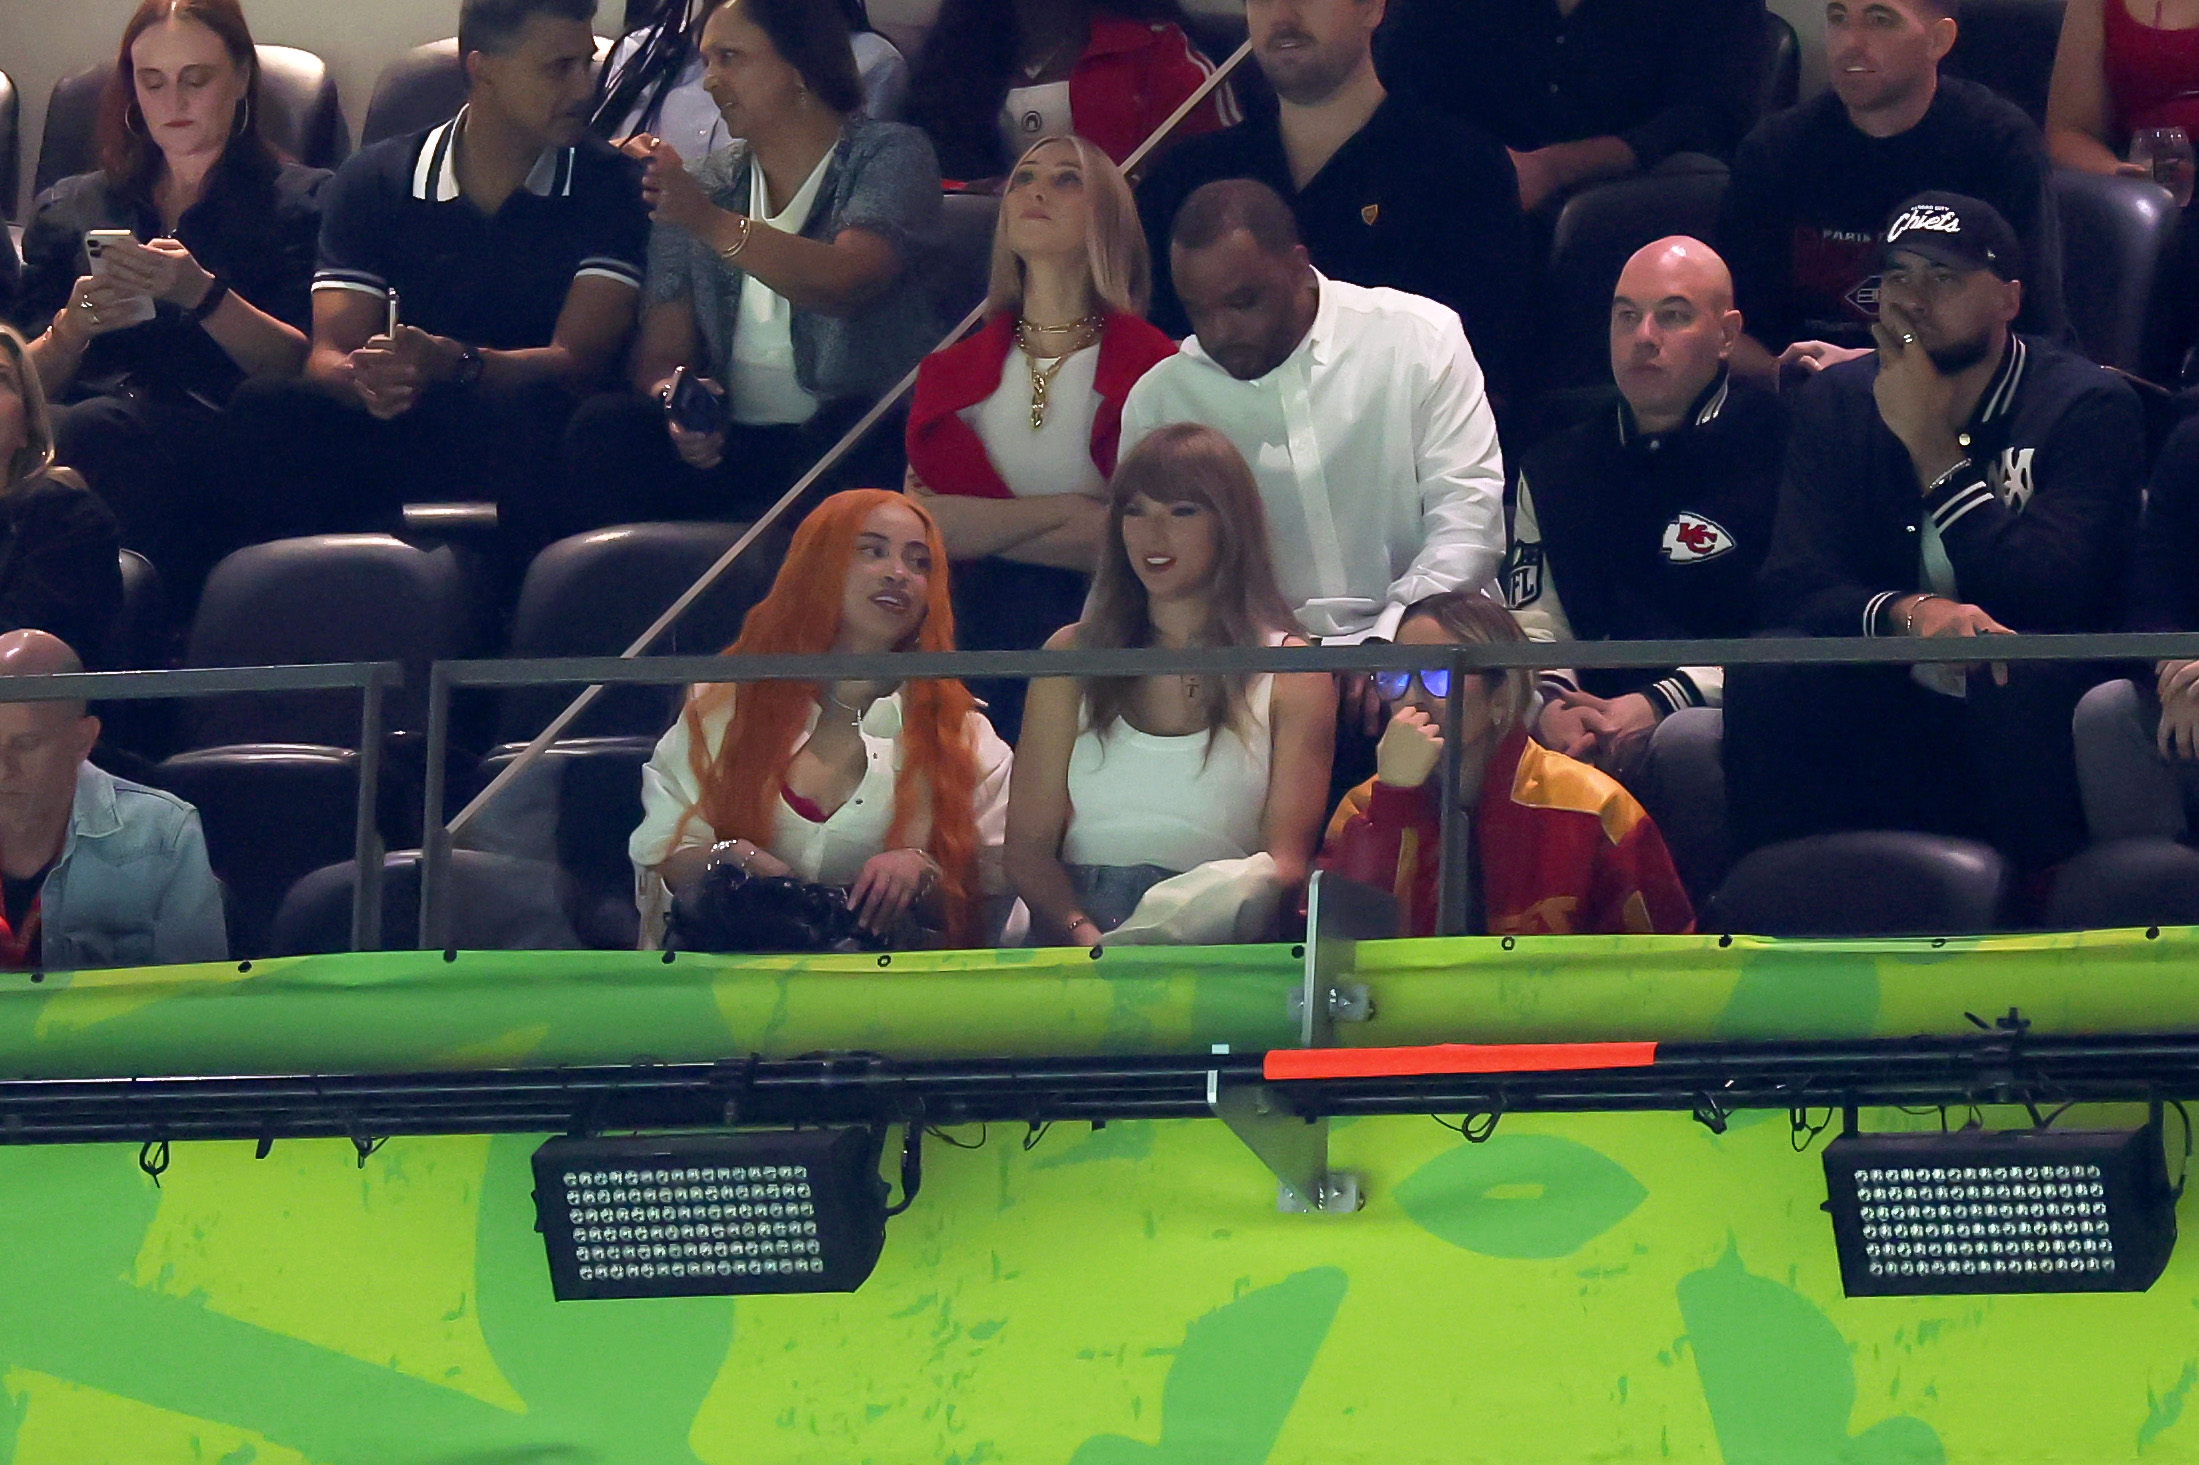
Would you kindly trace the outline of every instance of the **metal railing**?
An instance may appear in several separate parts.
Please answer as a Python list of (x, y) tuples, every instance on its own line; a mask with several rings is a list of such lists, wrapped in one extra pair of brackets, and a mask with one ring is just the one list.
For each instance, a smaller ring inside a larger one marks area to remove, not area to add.
[(353, 895), (352, 940), (354, 950), (374, 949), (380, 943), (382, 846), (376, 816), (384, 736), (384, 698), (388, 690), (402, 684), (405, 669), (398, 662), (356, 662), (253, 667), (70, 673), (0, 678), (0, 702), (73, 701), (158, 701), (230, 695), (356, 690), (361, 696), (357, 805), (355, 811), (354, 856), (359, 872)]
[[(425, 949), (445, 947), (449, 934), (451, 852), (465, 816), (446, 822), (445, 778), (454, 691), (558, 685), (678, 685), (764, 681), (902, 680), (1277, 672), (1364, 672), (1448, 668), (1453, 674), (1444, 720), (1445, 755), (1441, 769), (1442, 853), (1438, 933), (1459, 934), (1466, 924), (1466, 823), (1458, 806), (1464, 673), (1480, 671), (1785, 665), (1810, 666), (2064, 662), (2105, 663), (2199, 658), (2199, 633), (2013, 636), (1927, 639), (1758, 637), (1749, 639), (1402, 646), (1396, 645), (883, 654), (874, 656), (714, 656), (527, 659), (438, 662), (430, 669), (419, 941)], [(486, 802), (487, 793), (468, 806), (468, 815)]]

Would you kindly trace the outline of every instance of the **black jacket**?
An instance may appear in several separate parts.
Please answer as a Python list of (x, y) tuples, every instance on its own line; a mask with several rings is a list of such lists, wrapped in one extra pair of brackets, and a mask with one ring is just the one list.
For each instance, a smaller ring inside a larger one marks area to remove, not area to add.
[(2169, 438), (2156, 462), (2132, 558), (2127, 626), (2137, 632), (2199, 631), (2199, 417), (2183, 422)]
[(1895, 598), (1926, 588), (1920, 550), (1927, 517), (1937, 527), (1964, 602), (1977, 605), (2011, 630), (2042, 633), (2109, 630), (2118, 618), (2127, 541), (2138, 509), (2145, 446), (2141, 409), (2132, 391), (2103, 368), (2034, 338), (2012, 337), (2000, 368), (1982, 395), (1966, 434), (1971, 464), (1928, 494), (1921, 493), (1907, 452), (1882, 421), (1873, 398), (1876, 355), (1827, 370), (1799, 391), (1790, 407), (1789, 436), (1773, 545), (1759, 581), (1764, 625), (1835, 636), (1888, 634), (1886, 608)]
[[(1543, 611), (1581, 641), (1742, 637), (1755, 628), (1756, 574), (1770, 546), (1784, 432), (1779, 400), (1763, 387), (1722, 375), (1704, 392), (1681, 427), (1658, 436), (1641, 433), (1624, 401), (1533, 448), (1524, 456), (1505, 583), (1508, 602), (1532, 628)], [(1575, 684), (1603, 698), (1640, 691), (1667, 712), (1716, 700), (1718, 688), (1698, 669), (1598, 669), (1577, 674)]]
[(110, 646), (122, 605), (118, 525), (106, 505), (67, 470), (54, 470), (0, 494), (0, 631), (30, 628), (44, 630), (66, 641), (90, 670), (111, 665)]

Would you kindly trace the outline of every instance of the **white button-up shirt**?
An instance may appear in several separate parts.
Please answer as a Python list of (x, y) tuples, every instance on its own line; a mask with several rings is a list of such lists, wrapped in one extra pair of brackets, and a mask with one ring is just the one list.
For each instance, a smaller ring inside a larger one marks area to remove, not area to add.
[(1392, 637), (1407, 606), (1434, 593), (1492, 584), (1505, 550), (1502, 455), (1483, 377), (1455, 312), (1428, 299), (1385, 288), (1367, 288), (1321, 277), (1315, 323), (1284, 363), (1255, 381), (1238, 381), (1202, 351), (1196, 338), (1142, 376), (1124, 402), (1121, 441), (1124, 454), (1158, 426), (1186, 421), (1207, 424), (1230, 438), (1249, 462), (1262, 493), (1280, 585), (1309, 636), (1346, 644)]

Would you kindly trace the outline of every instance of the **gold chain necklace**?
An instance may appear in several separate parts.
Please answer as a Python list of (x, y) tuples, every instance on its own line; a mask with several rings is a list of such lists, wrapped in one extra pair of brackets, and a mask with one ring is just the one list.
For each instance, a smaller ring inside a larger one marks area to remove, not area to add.
[[(1016, 338), (1019, 349), (1025, 354), (1031, 375), (1032, 393), (1031, 428), (1035, 432), (1043, 429), (1051, 384), (1071, 356), (1095, 343), (1099, 338), (1104, 321), (1104, 316), (1094, 314), (1064, 326), (1037, 326), (1026, 320), (1018, 320), (1016, 327)], [(1070, 340), (1048, 366), (1040, 367), (1040, 354), (1034, 347), (1034, 336), (1071, 334)]]

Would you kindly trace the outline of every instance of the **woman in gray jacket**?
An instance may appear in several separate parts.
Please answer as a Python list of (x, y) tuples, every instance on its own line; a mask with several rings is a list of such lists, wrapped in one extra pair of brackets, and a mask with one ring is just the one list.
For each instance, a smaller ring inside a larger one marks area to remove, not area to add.
[[(735, 142), (692, 165), (661, 140), (643, 135), (628, 146), (648, 159), (643, 188), (656, 220), (632, 381), (637, 394), (586, 404), (569, 436), (573, 527), (654, 518), (746, 518), (772, 502), (846, 427), (936, 344), (940, 326), (925, 271), (940, 210), (940, 179), (930, 142), (913, 127), (857, 118), (861, 92), (844, 16), (834, 0), (730, 0), (713, 11), (701, 35), (705, 82)], [(856, 458), (847, 471), (853, 478), (897, 483), (899, 465)], [(897, 433), (873, 437), (890, 459)]]

